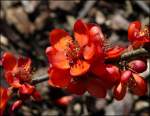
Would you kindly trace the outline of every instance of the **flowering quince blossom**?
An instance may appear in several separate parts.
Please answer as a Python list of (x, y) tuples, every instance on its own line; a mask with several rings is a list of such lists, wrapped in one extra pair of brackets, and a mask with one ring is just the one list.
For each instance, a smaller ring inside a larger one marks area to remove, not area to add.
[(72, 39), (72, 38), (68, 33), (61, 29), (55, 29), (50, 32), (50, 41), (51, 47), (46, 48), (46, 53), (48, 57), (49, 62), (51, 63), (48, 71), (50, 79), (49, 78), (49, 83), (54, 86), (62, 88), (66, 88), (69, 92), (81, 95), (86, 91), (87, 91), (92, 95), (96, 97), (101, 97), (99, 98), (105, 97), (107, 89), (108, 89), (112, 88), (114, 84), (117, 84), (120, 80), (120, 76), (118, 67), (116, 66), (111, 65), (107, 66), (105, 63), (105, 56), (109, 57), (113, 55), (116, 57), (120, 56), (120, 51), (121, 53), (124, 49), (120, 47), (116, 47), (115, 49), (109, 49), (109, 54), (104, 48), (104, 44), (105, 38), (101, 30), (97, 25), (89, 23), (87, 24), (82, 21), (79, 18), (74, 25), (74, 38), (76, 39)]
[(150, 30), (150, 26), (145, 26), (142, 30), (141, 26), (141, 22), (139, 21), (135, 21), (131, 23), (128, 28), (128, 37), (129, 41), (133, 42), (134, 41), (146, 42), (150, 42), (150, 34), (149, 36)]
[(22, 102), (27, 99), (31, 96), (36, 100), (39, 101), (41, 97), (39, 93), (35, 88), (34, 86), (30, 84), (31, 82), (31, 59), (27, 58), (25, 58), (21, 56), (17, 59), (14, 55), (9, 52), (5, 52), (2, 57), (2, 65), (4, 68), (4, 70), (5, 78), (7, 82), (10, 86), (9, 88), (17, 90), (19, 95), (20, 95), (20, 100), (18, 100), (12, 105), (12, 109), (10, 110), (13, 110), (18, 107), (21, 106)]
[(137, 48), (138, 48), (144, 44), (145, 43), (150, 43), (150, 25), (148, 25), (142, 28), (141, 23), (140, 21), (134, 21), (132, 22), (131, 22), (128, 28), (128, 40), (132, 42), (132, 48), (136, 49)]

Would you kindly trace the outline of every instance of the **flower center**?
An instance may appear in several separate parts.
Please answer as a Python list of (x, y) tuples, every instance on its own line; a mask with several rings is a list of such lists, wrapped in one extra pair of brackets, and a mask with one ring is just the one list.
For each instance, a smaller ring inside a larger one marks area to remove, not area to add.
[(146, 37), (150, 39), (150, 24), (149, 26), (145, 26), (144, 29), (141, 30), (138, 34), (139, 37)]
[(65, 51), (67, 51), (66, 54), (68, 60), (70, 61), (70, 65), (71, 65), (77, 62), (77, 60), (81, 59), (82, 57), (81, 50), (77, 42), (77, 41), (72, 42), (74, 43), (69, 43), (68, 45), (68, 49)]
[(19, 66), (15, 72), (14, 71), (14, 76), (20, 80), (20, 82), (27, 82), (31, 81), (31, 79), (30, 76), (31, 78), (30, 71), (28, 70), (23, 69), (25, 68), (20, 67)]

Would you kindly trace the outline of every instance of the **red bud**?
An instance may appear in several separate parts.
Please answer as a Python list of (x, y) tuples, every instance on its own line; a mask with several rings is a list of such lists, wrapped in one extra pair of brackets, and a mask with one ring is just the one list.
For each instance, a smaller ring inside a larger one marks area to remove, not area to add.
[(63, 106), (66, 106), (72, 101), (73, 97), (74, 96), (64, 96), (56, 100), (56, 103)]
[(146, 95), (147, 91), (147, 84), (145, 80), (142, 78), (144, 77), (142, 77), (137, 74), (133, 73), (133, 75), (134, 81), (133, 79), (134, 83), (134, 86), (133, 84), (128, 86), (130, 87), (130, 88), (133, 93), (139, 96), (141, 96)]
[(130, 68), (139, 73), (140, 73), (144, 72), (147, 68), (147, 66), (145, 62), (141, 60), (134, 60), (130, 62), (128, 63), (130, 64), (128, 64)]
[(113, 94), (114, 92), (114, 98), (118, 100), (122, 100), (124, 97), (126, 93), (126, 86), (121, 83), (119, 83), (114, 89)]
[(11, 111), (15, 111), (13, 110), (20, 108), (22, 104), (22, 100), (18, 100), (16, 101), (12, 104)]
[(111, 82), (114, 86), (114, 84), (118, 84), (120, 81), (120, 75), (119, 68), (117, 66), (111, 65), (107, 65), (106, 69), (110, 75), (109, 78), (110, 81), (111, 79)]
[(127, 71), (123, 71), (121, 75), (121, 83), (126, 84), (127, 84), (129, 80), (132, 75), (132, 72), (129, 70), (125, 70)]

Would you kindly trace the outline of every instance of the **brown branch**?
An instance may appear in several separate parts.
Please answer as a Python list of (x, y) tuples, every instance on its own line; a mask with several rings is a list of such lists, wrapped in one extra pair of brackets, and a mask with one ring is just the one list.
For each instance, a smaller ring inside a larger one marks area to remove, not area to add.
[(144, 48), (141, 48), (128, 52), (122, 54), (120, 60), (127, 60), (139, 57), (143, 57), (150, 58), (150, 54), (149, 51)]
[(33, 85), (46, 81), (49, 79), (47, 74), (44, 75), (39, 77), (36, 77), (36, 79), (33, 79), (31, 83)]
[[(129, 52), (126, 52), (122, 54), (119, 60), (117, 58), (117, 62), (120, 61), (125, 60), (129, 60), (135, 58), (141, 57), (150, 58), (150, 52), (144, 48), (140, 48)], [(47, 74), (45, 75), (40, 77), (36, 77), (38, 78), (32, 80), (31, 84), (35, 85), (36, 84), (46, 81), (49, 79)]]

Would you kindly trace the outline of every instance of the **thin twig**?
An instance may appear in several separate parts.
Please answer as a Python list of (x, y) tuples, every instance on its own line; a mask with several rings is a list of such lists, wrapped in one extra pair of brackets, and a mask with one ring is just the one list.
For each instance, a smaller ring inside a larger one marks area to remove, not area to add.
[(142, 57), (140, 56), (145, 57), (146, 57), (150, 58), (150, 53), (144, 48), (140, 48), (129, 52), (123, 53), (120, 58), (120, 60), (127, 60), (132, 59), (136, 57)]
[(36, 77), (38, 78), (32, 80), (31, 84), (34, 85), (48, 80), (49, 79), (47, 74), (44, 75), (40, 77)]

